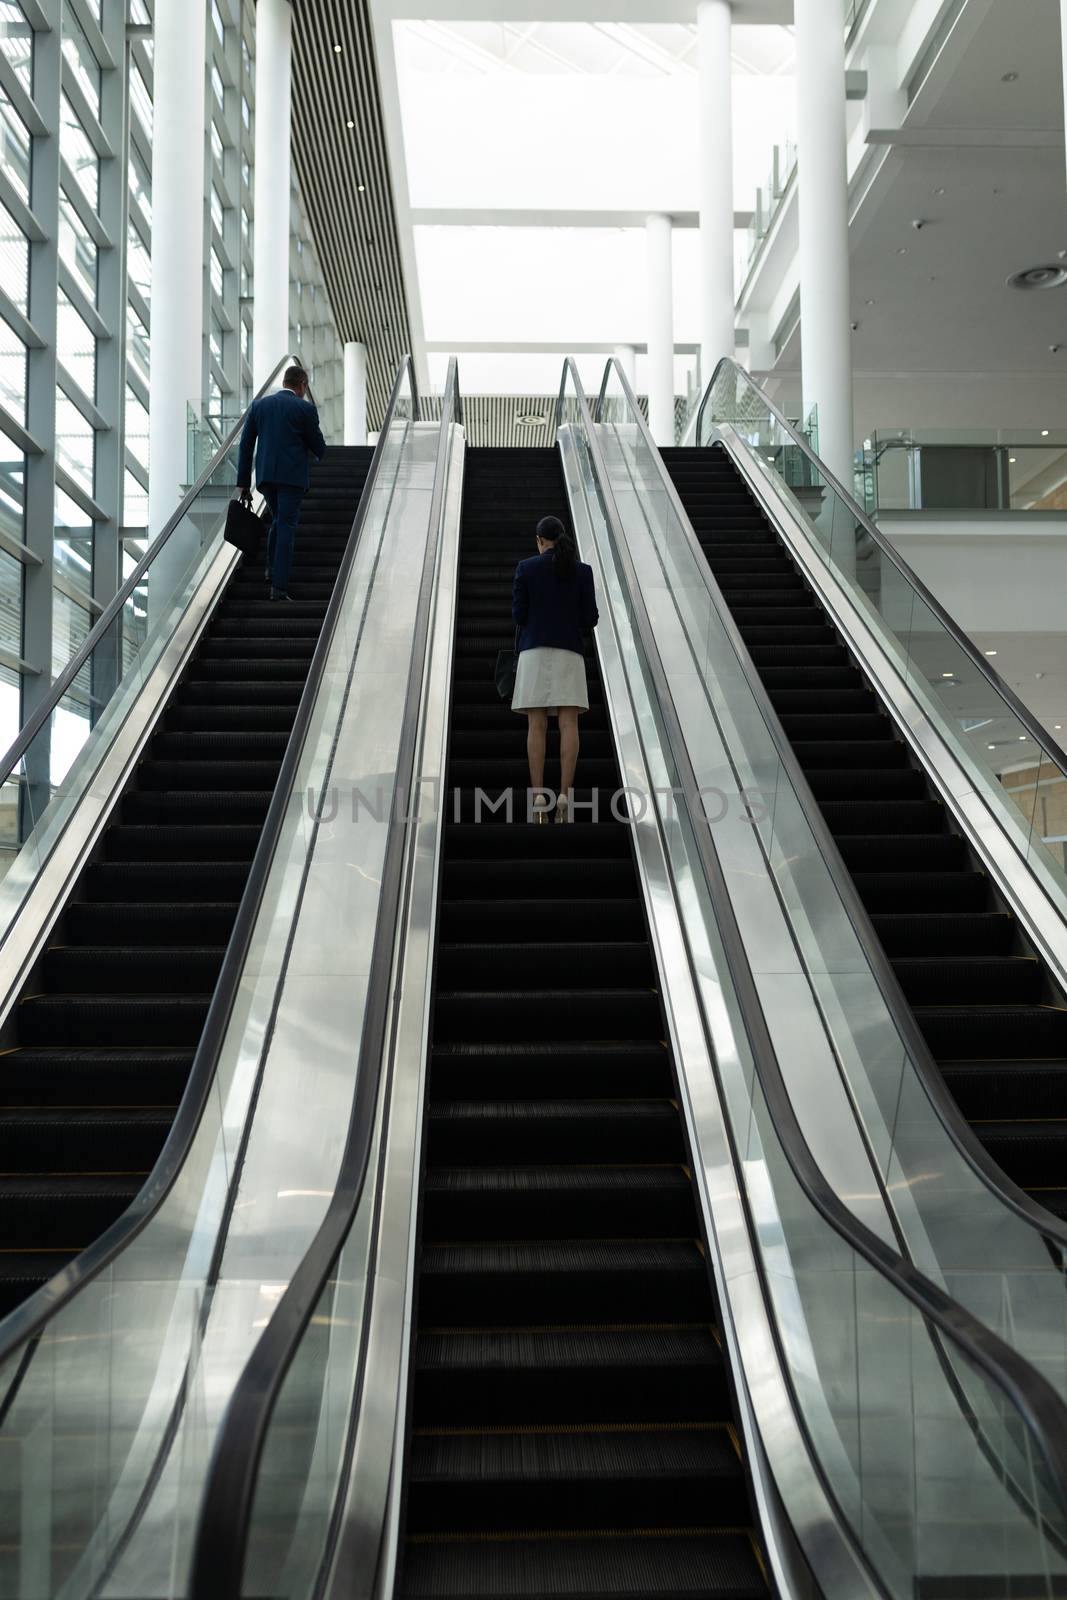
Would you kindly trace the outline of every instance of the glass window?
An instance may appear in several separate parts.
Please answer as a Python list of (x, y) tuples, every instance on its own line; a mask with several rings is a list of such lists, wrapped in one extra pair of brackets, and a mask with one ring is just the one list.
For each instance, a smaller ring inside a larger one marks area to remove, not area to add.
[(129, 22), (140, 25), (151, 25), (152, 18), (145, 0), (129, 0)]
[(211, 78), (212, 91), (221, 111), (225, 112), (225, 85), (217, 64), (212, 63)]
[(148, 516), (148, 492), (131, 472), (126, 471), (124, 475), (123, 508), (123, 526), (129, 528), (147, 528)]
[(242, 96), (242, 122), (246, 129), (251, 129), (251, 112), (249, 102), (246, 96)]
[(7, 176), (23, 200), (29, 203), (30, 183), (30, 136), (27, 128), (15, 111), (5, 92), (0, 86), (0, 158)]
[(242, 355), (246, 361), (251, 361), (251, 345), (252, 341), (251, 326), (246, 320), (242, 320), (240, 325), (241, 331), (241, 351)]
[(131, 222), (128, 226), (127, 255), (127, 274), (129, 279), (140, 291), (146, 300), (150, 299), (151, 269), (149, 254), (135, 226)]
[(129, 364), (139, 375), (145, 384), (149, 383), (150, 369), (150, 348), (148, 332), (135, 310), (128, 305), (127, 310), (127, 357)]
[(65, 265), (75, 274), (90, 300), (95, 304), (97, 299), (98, 279), (98, 249), (65, 192), (60, 190), (59, 230), (59, 254)]
[(220, 366), (224, 364), (224, 330), (217, 316), (212, 312), (210, 326), (210, 343), (211, 351)]
[(129, 180), (130, 194), (137, 202), (147, 221), (151, 222), (152, 212), (151, 189), (151, 175), (135, 143), (131, 141), (130, 149)]
[(242, 183), (247, 190), (251, 191), (253, 185), (253, 181), (251, 165), (248, 157), (243, 155), (241, 162)]
[(251, 77), (253, 73), (253, 62), (250, 48), (247, 39), (242, 36), (241, 45), (242, 68), (243, 74), (247, 77)]
[(73, 70), (94, 114), (99, 118), (100, 110), (100, 69), (86, 36), (69, 6), (65, 4), (63, 22), (63, 55)]
[(222, 261), (213, 247), (210, 253), (210, 272), (212, 288), (222, 298), (224, 290), (224, 270)]
[(147, 134), (151, 139), (153, 128), (153, 103), (144, 79), (135, 60), (131, 65), (130, 82), (130, 93), (131, 103), (139, 118)]
[(6, 208), (0, 203), (0, 281), (9, 298), (25, 316), (28, 312), (28, 294), (29, 242), (17, 223)]
[(224, 215), (223, 203), (217, 187), (213, 184), (211, 190), (211, 215), (213, 224), (221, 236), (223, 231)]
[(132, 389), (127, 385), (125, 392), (125, 442), (127, 450), (147, 473), (149, 466), (149, 424), (148, 411), (141, 403)]
[(225, 40), (225, 28), (223, 18), (218, 4), (218, 0), (211, 0), (211, 12), (212, 22), (219, 41), (224, 44)]
[(25, 538), (24, 483), (25, 477), (25, 457), (10, 440), (0, 434), (0, 526), (13, 538), (23, 543)]
[(99, 209), (99, 158), (68, 100), (64, 94), (61, 98), (61, 115), (60, 148), (62, 156), (79, 182), (94, 211)]
[(57, 489), (55, 499), (55, 524), (54, 557), (55, 569), (63, 575), (69, 584), (85, 594), (87, 598), (92, 595), (93, 525), (85, 513), (63, 490)]
[(221, 166), (224, 162), (225, 150), (221, 134), (213, 119), (211, 125), (211, 138), (212, 150), (215, 161)]
[(27, 93), (32, 93), (33, 32), (19, 4), (12, 0), (0, 0), (0, 50), (18, 76)]
[[(85, 641), (91, 624), (89, 611), (65, 594), (53, 588), (52, 676), (57, 677)], [(90, 665), (87, 661), (63, 701), (64, 709), (79, 721), (87, 715), (87, 702), (90, 689)], [(79, 746), (80, 739), (69, 754), (65, 751), (68, 736), (76, 737), (85, 730), (64, 726), (65, 718), (59, 717), (53, 731), (60, 736), (61, 749), (53, 752), (64, 771)]]
[(239, 292), (241, 297), (250, 297), (252, 292), (252, 275), (249, 263), (246, 259), (242, 259), (240, 267), (240, 288)]
[(93, 428), (77, 408), (62, 391), (57, 391), (56, 412), (56, 460), (89, 495), (94, 494), (95, 462), (95, 438)]
[(27, 368), (27, 348), (5, 321), (0, 317), (0, 404), (24, 426), (26, 422)]
[[(22, 618), (23, 564), (6, 551), (0, 551), (0, 645), (18, 657), (22, 655)], [(17, 732), (17, 728), (12, 734), (12, 739)]]
[(96, 342), (95, 335), (64, 291), (59, 289), (57, 303), (57, 336), (56, 351), (58, 360), (87, 397), (95, 401), (96, 391)]

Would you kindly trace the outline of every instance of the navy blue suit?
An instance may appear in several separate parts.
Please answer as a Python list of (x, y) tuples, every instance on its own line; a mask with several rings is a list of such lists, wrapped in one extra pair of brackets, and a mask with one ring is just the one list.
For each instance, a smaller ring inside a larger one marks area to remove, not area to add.
[(518, 651), (548, 646), (584, 654), (583, 634), (596, 626), (598, 619), (592, 570), (588, 564), (577, 562), (569, 579), (557, 580), (554, 568), (555, 555), (551, 550), (518, 563), (514, 574), (512, 616), (520, 628)]
[(282, 389), (259, 398), (251, 405), (241, 437), (237, 474), (238, 487), (251, 488), (253, 453), (255, 449), (256, 482), (273, 515), (266, 556), (274, 590), (287, 591), (302, 497), (309, 485), (308, 458), (311, 453), (321, 460), (326, 450), (315, 407), (291, 390)]

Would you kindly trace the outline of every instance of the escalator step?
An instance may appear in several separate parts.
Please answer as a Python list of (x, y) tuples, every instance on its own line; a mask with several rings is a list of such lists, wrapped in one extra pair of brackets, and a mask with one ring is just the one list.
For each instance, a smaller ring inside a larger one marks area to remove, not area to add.
[(196, 1046), (207, 1014), (210, 996), (134, 996), (110, 994), (104, 997), (51, 994), (25, 997), (18, 1005), (19, 1042), (31, 1045), (154, 1046), (167, 1045)]
[[(793, 748), (800, 763), (807, 773), (848, 769), (851, 775), (864, 777), (873, 772), (880, 774), (876, 781), (881, 781), (881, 773), (886, 769), (907, 769), (908, 752), (901, 740), (886, 738), (861, 738), (853, 739), (843, 737), (827, 739), (791, 739)], [(922, 774), (914, 770), (912, 780), (922, 782)]]
[(823, 800), (820, 808), (831, 832), (838, 837), (853, 833), (867, 838), (878, 825), (892, 827), (898, 836), (913, 834), (928, 836), (945, 820), (943, 808), (937, 802), (926, 800), (889, 799), (883, 802), (871, 798), (867, 800), (851, 799)]
[(295, 705), (283, 703), (257, 705), (233, 703), (213, 705), (199, 704), (172, 705), (165, 714), (164, 733), (169, 737), (176, 735), (227, 736), (242, 740), (251, 740), (261, 732), (279, 734), (286, 742), (293, 723)]
[(143, 792), (186, 789), (206, 791), (217, 795), (229, 791), (264, 791), (269, 794), (276, 780), (281, 757), (280, 752), (277, 759), (222, 760), (196, 759), (180, 760), (151, 758), (142, 762), (137, 768), (137, 780)]
[(926, 914), (883, 914), (871, 918), (883, 948), (892, 956), (949, 955), (1005, 955), (1009, 953), (1016, 931), (1015, 919), (1003, 912), (958, 913), (946, 912)]
[(919, 869), (942, 871), (955, 867), (964, 868), (966, 863), (966, 850), (961, 836), (941, 831), (930, 834), (910, 834), (900, 836), (882, 833), (868, 835), (844, 833), (837, 838), (838, 848), (847, 865), (855, 872), (894, 869), (905, 871)]
[(280, 711), (283, 706), (293, 715), (304, 688), (303, 674), (291, 678), (273, 677), (266, 681), (243, 679), (185, 678), (171, 703), (171, 710), (188, 711), (195, 707), (218, 708), (228, 711), (239, 705), (249, 707), (261, 705), (273, 711)]
[(429, 1242), (447, 1239), (557, 1238), (565, 1239), (602, 1237), (607, 1230), (630, 1238), (678, 1236), (692, 1223), (692, 1191), (686, 1171), (679, 1165), (597, 1166), (434, 1166), (426, 1175), (424, 1187), (423, 1236)]
[(630, 833), (625, 826), (610, 826), (610, 811), (606, 819), (596, 824), (584, 821), (580, 814), (572, 825), (556, 826), (516, 823), (513, 830), (487, 830), (484, 826), (447, 822), (445, 829), (445, 855), (450, 861), (469, 860), (473, 865), (491, 856), (505, 876), (494, 883), (494, 890), (502, 880), (510, 886), (509, 870), (525, 860), (571, 862), (577, 869), (584, 861), (609, 859), (623, 863), (633, 882)]
[(684, 1153), (677, 1110), (673, 1102), (650, 1100), (517, 1100), (451, 1101), (435, 1099), (429, 1109), (429, 1147), (431, 1163), (449, 1165), (480, 1163), (496, 1165), (503, 1160), (536, 1165), (553, 1160), (564, 1163), (601, 1161), (612, 1164), (680, 1161)]
[(516, 1430), (487, 1433), (458, 1434), (445, 1431), (418, 1433), (413, 1440), (409, 1481), (408, 1533), (459, 1533), (522, 1527), (585, 1529), (601, 1526), (638, 1528), (648, 1524), (650, 1506), (666, 1501), (675, 1524), (699, 1526), (706, 1520), (709, 1500), (723, 1524), (741, 1525), (748, 1516), (743, 1470), (727, 1426), (709, 1424), (681, 1429)]
[(179, 788), (129, 791), (121, 801), (121, 814), (124, 821), (143, 824), (152, 822), (164, 824), (188, 823), (196, 819), (217, 824), (222, 818), (233, 824), (262, 823), (267, 813), (271, 796), (270, 788), (236, 790), (188, 789)]
[(636, 898), (624, 900), (590, 898), (497, 899), (449, 900), (442, 906), (439, 924), (439, 936), (445, 945), (480, 935), (501, 943), (520, 945), (523, 941), (546, 939), (563, 928), (570, 937), (601, 938), (607, 936), (616, 943), (644, 939), (645, 931), (642, 903)]
[(857, 871), (853, 873), (854, 883), (869, 912), (978, 911), (987, 909), (990, 892), (989, 882), (985, 874), (975, 871), (933, 871), (921, 872), (905, 870), (891, 873), (883, 872)]
[(577, 991), (554, 988), (527, 988), (514, 991), (438, 991), (436, 1007), (435, 1038), (445, 1041), (472, 1040), (510, 1040), (528, 1037), (533, 1024), (543, 1039), (659, 1038), (662, 1028), (657, 997), (651, 990), (610, 989)]
[(484, 1327), (539, 1323), (560, 1324), (596, 1320), (616, 1323), (640, 1320), (652, 1305), (664, 1320), (693, 1321), (709, 1310), (709, 1292), (702, 1253), (694, 1241), (685, 1240), (607, 1240), (425, 1244), (420, 1259), (420, 1322), (436, 1325), (454, 1322), (457, 1303), (463, 1303), (465, 1319)]
[(196, 994), (209, 993), (214, 987), (225, 951), (225, 946), (166, 947), (101, 945), (81, 947), (59, 945), (49, 947), (44, 956), (44, 979), (49, 990), (73, 994), (106, 994), (110, 987), (120, 985), (125, 994), (153, 994), (169, 988), (173, 993)]
[(90, 866), (82, 882), (82, 891), (96, 903), (111, 900), (163, 903), (200, 903), (225, 895), (232, 900), (238, 900), (248, 877), (248, 861), (200, 860), (183, 856), (175, 858), (181, 862), (181, 871), (176, 873), (169, 859), (157, 861), (106, 861)]
[(231, 932), (238, 902), (146, 902), (142, 903), (120, 902), (107, 903), (79, 901), (69, 905), (65, 918), (66, 936), (69, 943), (117, 947), (136, 939), (143, 945), (192, 946), (198, 943), (224, 948)]
[(190, 1049), (107, 1049), (36, 1047), (9, 1048), (0, 1058), (0, 1107), (65, 1106), (87, 1108), (94, 1103), (143, 1107), (176, 1105), (184, 1089), (194, 1056)]
[(7, 1173), (0, 1188), (0, 1228), (4, 1239), (32, 1240), (34, 1249), (73, 1252), (84, 1249), (109, 1227), (135, 1199), (140, 1188), (140, 1178), (121, 1179), (111, 1176), (94, 1178), (85, 1176), (69, 1177), (61, 1175), (16, 1177)]
[(0, 1116), (0, 1173), (101, 1175), (109, 1173), (132, 1175), (146, 1173), (155, 1161), (171, 1124), (170, 1111), (126, 1109), (118, 1110), (71, 1111), (58, 1109), (6, 1111)]
[(1016, 1120), (1009, 1122), (988, 1122), (977, 1120), (972, 1125), (986, 1149), (999, 1166), (1021, 1187), (1062, 1187), (1067, 1166), (1067, 1117), (1059, 1120)]
[(405, 1551), (402, 1594), (412, 1600), (458, 1600), (461, 1595), (475, 1600), (551, 1595), (554, 1600), (575, 1600), (583, 1596), (618, 1598), (695, 1596), (742, 1600), (766, 1595), (766, 1586), (750, 1542), (745, 1533), (698, 1529), (644, 1537), (613, 1531), (586, 1537), (513, 1536), (464, 1541), (445, 1536), (436, 1542), (409, 1541)]
[[(502, 941), (452, 944), (441, 940), (438, 945), (438, 982), (448, 986), (460, 983), (471, 974), (476, 974), (482, 987), (501, 985), (513, 988), (532, 972), (549, 973), (556, 988), (573, 989), (651, 986), (655, 976), (648, 942), (601, 938), (593, 942), (578, 943), (571, 940), (535, 942), (527, 938), (521, 942)], [(499, 903), (506, 912), (510, 903), (504, 899)]]
[(894, 957), (893, 965), (907, 998), (913, 1005), (936, 1004), (1021, 1004), (1039, 1001), (1042, 976), (1041, 966), (1034, 957), (973, 956), (963, 960), (946, 955), (932, 956)]
[(432, 1093), (455, 1099), (502, 1099), (542, 1097), (627, 1095), (642, 1098), (664, 1097), (671, 1089), (671, 1074), (665, 1046), (661, 1041), (526, 1041), (511, 1043), (496, 1041), (449, 1044), (435, 1042), (431, 1058)]
[(216, 861), (220, 863), (250, 862), (259, 841), (260, 829), (252, 825), (166, 825), (146, 826), (119, 824), (108, 829), (104, 839), (106, 859), (111, 862), (127, 861), (134, 862), (162, 861), (187, 863)]
[(941, 1067), (942, 1075), (967, 1118), (993, 1121), (1006, 1118), (1015, 1108), (1031, 1118), (1067, 1118), (1067, 1058), (1035, 1061), (1009, 1057), (1000, 1059), (946, 1062)]
[(887, 766), (844, 770), (817, 766), (807, 769), (806, 776), (811, 789), (818, 800), (857, 799), (870, 799), (880, 797), (886, 801), (913, 800), (925, 805), (929, 803), (923, 775), (919, 770), (905, 766)]
[(1067, 1008), (1049, 1005), (1020, 1006), (1007, 1004), (1002, 1006), (975, 1005), (968, 1007), (945, 1005), (927, 1005), (916, 1008), (916, 1016), (937, 1061), (971, 1060), (996, 1057), (1062, 1058), (1067, 1055)]

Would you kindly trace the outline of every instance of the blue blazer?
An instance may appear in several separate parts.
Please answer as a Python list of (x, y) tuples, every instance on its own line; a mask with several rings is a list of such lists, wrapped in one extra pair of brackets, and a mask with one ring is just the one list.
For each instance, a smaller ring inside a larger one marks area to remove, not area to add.
[(309, 485), (308, 464), (309, 452), (321, 460), (325, 453), (326, 445), (319, 426), (317, 410), (311, 402), (301, 399), (291, 390), (283, 389), (263, 396), (251, 405), (241, 437), (237, 476), (238, 487), (251, 488), (252, 460), (254, 447), (257, 485), (278, 484), (306, 491)]
[(548, 551), (519, 563), (514, 573), (512, 615), (520, 629), (518, 651), (547, 646), (584, 654), (583, 633), (595, 627), (598, 621), (592, 570), (587, 564), (577, 562), (570, 580), (557, 580), (554, 570), (554, 554)]

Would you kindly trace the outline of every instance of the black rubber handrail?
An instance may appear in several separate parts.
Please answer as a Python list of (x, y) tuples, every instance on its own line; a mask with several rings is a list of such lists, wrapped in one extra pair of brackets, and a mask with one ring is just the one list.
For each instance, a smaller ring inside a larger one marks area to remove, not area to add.
[(621, 561), (629, 602), (684, 800), (692, 824), (691, 831), (715, 915), (731, 982), (737, 998), (754, 1067), (775, 1131), (796, 1181), (829, 1228), (896, 1288), (901, 1295), (1011, 1402), (1046, 1461), (1059, 1502), (1067, 1512), (1067, 1405), (1050, 1383), (1013, 1349), (854, 1216), (831, 1187), (808, 1146), (784, 1080), (710, 828), (705, 819), (696, 777), (615, 500), (597, 433), (575, 364), (568, 358), (563, 381), (570, 370), (602, 502)]
[(1067, 1261), (1067, 1225), (1032, 1199), (992, 1159), (951, 1096), (837, 844), (732, 615), (646, 423), (627, 378), (616, 358), (608, 359), (597, 405), (597, 420), (601, 420), (609, 377), (613, 367), (660, 473), (664, 489), (752, 699), (757, 706), (778, 757), (803, 810), (806, 821), (891, 1018), (937, 1118), (962, 1159), (1003, 1204), (1063, 1253), (1060, 1262)]
[[(400, 918), (405, 849), (414, 801), (414, 774), (423, 679), (429, 636), (434, 572), (443, 525), (443, 504), (452, 421), (463, 416), (455, 357), (450, 362), (441, 408), (440, 430), (428, 534), (420, 580), (391, 807), (362, 1029), (355, 1061), (355, 1091), (337, 1182), (325, 1216), (234, 1387), (215, 1441), (202, 1498), (188, 1588), (189, 1600), (234, 1600), (240, 1593), (259, 1468), (274, 1410), (286, 1377), (355, 1221), (366, 1183), (389, 1027), (399, 1000), (391, 981)], [(374, 1280), (368, 1269), (357, 1383), (351, 1414), (359, 1410)]]
[(723, 356), (717, 365), (699, 406), (694, 434), (699, 448), (702, 418), (717, 379), (725, 369), (741, 377), (820, 475), (845, 503), (852, 515), (937, 619), (1052, 762), (1067, 776), (1067, 755), (1004, 681), (984, 656), (855, 500), (853, 495), (814, 452), (808, 442), (745, 370), (730, 358)]
[[(348, 540), (310, 665), (271, 799), (181, 1101), (159, 1155), (145, 1183), (127, 1210), (90, 1246), (0, 1322), (0, 1365), (23, 1345), (39, 1336), (52, 1318), (142, 1233), (172, 1190), (201, 1122), (236, 999), (274, 856), (291, 800), (291, 794), (336, 627), (345, 587), (366, 518), (391, 420), (407, 375), (416, 411), (418, 403), (413, 362), (407, 354), (400, 364)], [(0, 1405), (0, 1426), (14, 1392), (10, 1389)], [(231, 446), (236, 428), (213, 460), (217, 463)]]
[[(240, 435), (249, 407), (242, 414), (196, 481), (188, 490), (156, 538), (152, 540), (131, 573), (109, 601), (78, 650), (52, 684), (48, 694), (30, 715), (13, 743), (0, 760), (0, 784), (5, 783), (26, 752), (44, 723), (58, 706), (106, 632), (118, 616), (164, 545), (183, 520)], [(250, 405), (267, 393), (277, 377), (294, 358), (288, 353), (278, 363), (254, 397)]]

